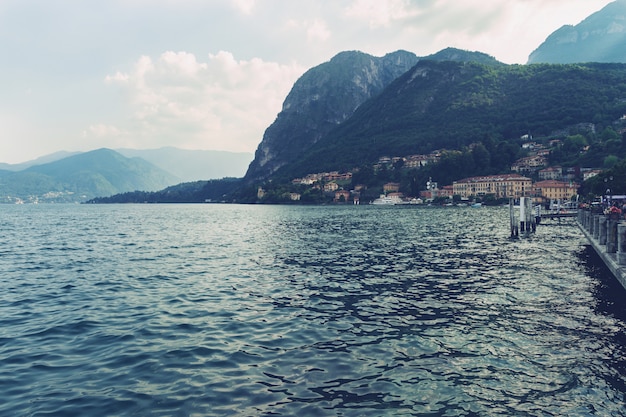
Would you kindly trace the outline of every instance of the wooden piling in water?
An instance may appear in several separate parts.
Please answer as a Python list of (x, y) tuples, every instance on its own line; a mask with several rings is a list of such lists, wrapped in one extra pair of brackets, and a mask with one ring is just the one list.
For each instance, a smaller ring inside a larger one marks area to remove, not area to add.
[(514, 201), (513, 199), (509, 199), (509, 204), (510, 222), (511, 238), (517, 238), (519, 235), (519, 231), (517, 226), (517, 222), (515, 216)]
[(539, 215), (535, 216), (533, 212), (532, 203), (532, 199), (528, 197), (520, 197), (519, 214), (519, 219), (516, 219), (514, 199), (509, 199), (510, 226), (511, 230), (511, 237), (518, 237), (520, 232), (527, 234), (536, 231), (536, 227)]

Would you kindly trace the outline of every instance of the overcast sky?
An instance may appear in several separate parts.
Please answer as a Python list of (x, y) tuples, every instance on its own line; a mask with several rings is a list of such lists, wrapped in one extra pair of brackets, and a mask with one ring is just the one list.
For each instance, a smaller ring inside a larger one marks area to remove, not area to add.
[(150, 149), (173, 145), (181, 148), (254, 152), (265, 130), (275, 119), (293, 83), (308, 69), (332, 58), (339, 51), (356, 50), (379, 56), (402, 48), (423, 57), (448, 47), (485, 52), (506, 63), (526, 63), (529, 54), (555, 30), (565, 24), (577, 24), (612, 1), (606, 0), (103, 0), (0, 0), (0, 162), (18, 163), (61, 150), (86, 151), (102, 147)]

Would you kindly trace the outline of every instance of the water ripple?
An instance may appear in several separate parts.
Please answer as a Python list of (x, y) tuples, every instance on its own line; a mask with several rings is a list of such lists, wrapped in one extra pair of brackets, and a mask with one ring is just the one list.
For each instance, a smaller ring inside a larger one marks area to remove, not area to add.
[(605, 270), (572, 224), (541, 226), (533, 237), (509, 241), (506, 208), (455, 209), (350, 207), (197, 206), (12, 206), (0, 213), (4, 234), (0, 236), (0, 389), (3, 393), (0, 415), (59, 416), (90, 415), (374, 416), (431, 415), (626, 415), (623, 407), (626, 384), (624, 291)]

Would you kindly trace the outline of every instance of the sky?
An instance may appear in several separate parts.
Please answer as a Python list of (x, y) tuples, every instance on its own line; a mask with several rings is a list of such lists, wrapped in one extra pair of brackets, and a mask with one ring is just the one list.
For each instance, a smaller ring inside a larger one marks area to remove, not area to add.
[(153, 149), (168, 146), (191, 149), (255, 152), (266, 128), (275, 120), (291, 87), (306, 70), (325, 62), (341, 51), (357, 50), (377, 56), (403, 49), (422, 57), (450, 47), (486, 53), (507, 64), (523, 64), (548, 35), (565, 24), (575, 25), (612, 1), (604, 0), (149, 0), (0, 0), (0, 162), (19, 163), (59, 151), (87, 151), (104, 147), (113, 148)]

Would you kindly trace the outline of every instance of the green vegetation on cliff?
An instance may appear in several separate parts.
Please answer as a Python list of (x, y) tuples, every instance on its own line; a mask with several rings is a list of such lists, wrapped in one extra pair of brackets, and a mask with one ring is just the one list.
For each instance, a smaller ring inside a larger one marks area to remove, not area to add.
[[(364, 103), (353, 116), (316, 143), (305, 155), (294, 159), (276, 173), (276, 178), (285, 180), (315, 172), (335, 170), (348, 170), (374, 162), (381, 156), (423, 154), (438, 149), (460, 150), (473, 143), (494, 144), (502, 149), (491, 148), (496, 160), (503, 154), (512, 154), (505, 143), (519, 146), (517, 139), (526, 134), (546, 137), (580, 123), (593, 123), (603, 130), (626, 113), (626, 65), (612, 64), (505, 66), (500, 67), (488, 66), (472, 63), (420, 61), (416, 66), (395, 81), (378, 96)], [(485, 172), (487, 167), (482, 166), (477, 169)], [(503, 168), (496, 163), (492, 168)]]

